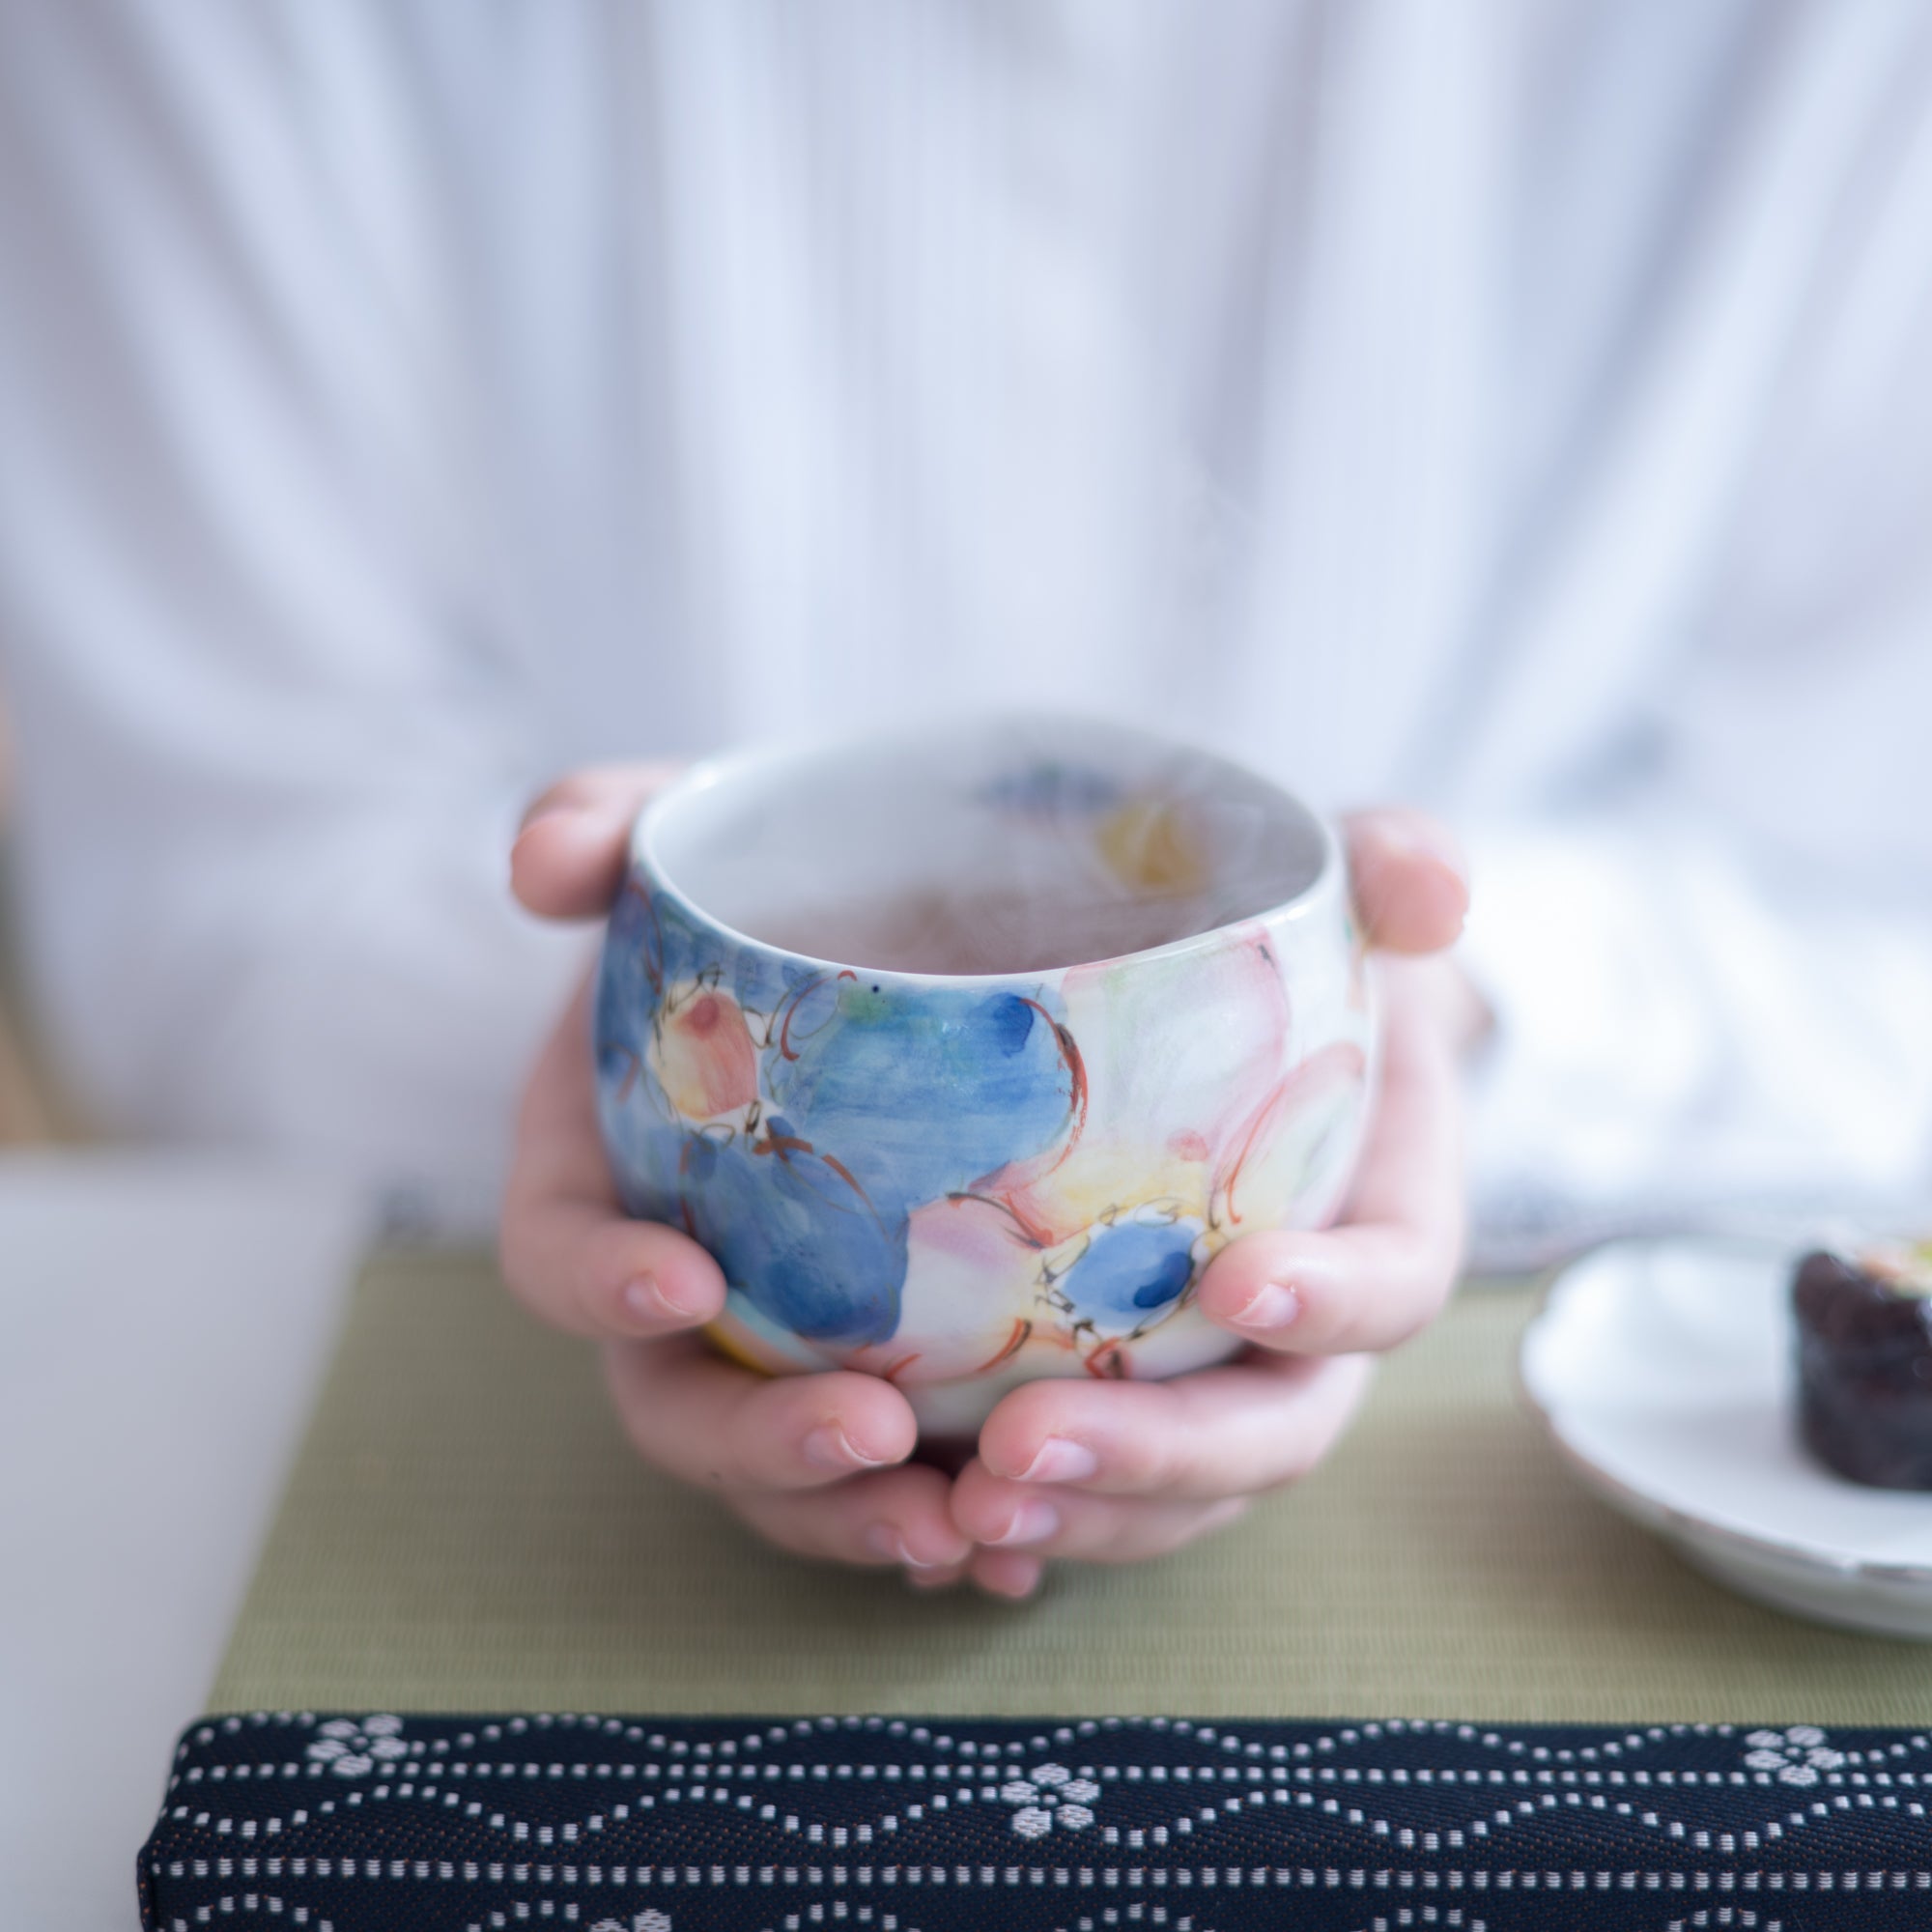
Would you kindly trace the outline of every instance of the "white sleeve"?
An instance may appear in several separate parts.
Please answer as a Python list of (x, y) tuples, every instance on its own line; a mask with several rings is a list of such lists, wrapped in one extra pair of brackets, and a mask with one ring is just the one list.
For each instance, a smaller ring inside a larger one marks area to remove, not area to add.
[(1834, 1208), (1932, 1220), (1932, 118), (1918, 112), (1907, 146), (1861, 179), (1794, 339), (1775, 419), (1767, 424), (1688, 645), (1637, 724), (1641, 757), (1543, 824), (1473, 827), (1474, 905), (1468, 958), (1501, 1020), (1476, 1101), (1479, 1216), (1492, 1255), (1624, 1217)]
[[(530, 695), (488, 633), (489, 525), (435, 305), (450, 298), (430, 236), (410, 233), (407, 174), (384, 200), (303, 133), (302, 58), (284, 37), (290, 14), (237, 6), (73, 8), (48, 1), (11, 10), (0, 113), (0, 661), (17, 739), (19, 873), (30, 962), (44, 1020), (84, 1102), (109, 1129), (268, 1145), (483, 1213), (505, 1154), (515, 1081), (583, 954), (583, 938), (541, 930), (509, 901), (505, 855), (515, 809), (543, 764)], [(385, 101), (371, 75), (369, 140), (381, 142)]]
[(1479, 831), (1472, 841), (1477, 902), (1467, 944), (1468, 964), (1499, 1020), (1474, 1084), (1478, 1249), (1492, 1264), (1527, 1260), (1609, 1228), (1721, 1216), (1780, 1222), (1827, 1212), (1932, 1220), (1932, 924), (1924, 901), (1769, 872), (1741, 849), (1734, 828), (1674, 810), (1606, 822)]

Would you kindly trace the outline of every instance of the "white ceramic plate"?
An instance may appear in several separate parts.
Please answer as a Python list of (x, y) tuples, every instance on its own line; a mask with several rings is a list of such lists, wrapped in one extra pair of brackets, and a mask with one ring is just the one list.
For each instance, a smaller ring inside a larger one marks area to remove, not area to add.
[(1575, 1473), (1612, 1507), (1670, 1540), (1690, 1561), (1724, 1584), (1795, 1614), (1860, 1629), (1932, 1641), (1932, 1496), (1869, 1489), (1833, 1476), (1802, 1450), (1794, 1430), (1789, 1287), (1793, 1256), (1768, 1248), (1676, 1238), (1614, 1243), (1575, 1262), (1556, 1280), (1524, 1336), (1520, 1361), (1520, 1387)]

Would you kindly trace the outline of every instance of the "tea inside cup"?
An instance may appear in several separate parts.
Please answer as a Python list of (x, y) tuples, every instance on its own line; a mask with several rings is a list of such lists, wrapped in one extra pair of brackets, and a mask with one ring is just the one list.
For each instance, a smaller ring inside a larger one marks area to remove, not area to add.
[(1321, 826), (1289, 796), (1220, 758), (1099, 724), (1009, 718), (920, 737), (728, 763), (657, 818), (652, 852), (666, 878), (711, 918), (754, 941), (829, 963), (911, 975), (985, 976), (1047, 971), (1158, 949), (1293, 901), (1320, 876), (1326, 855)]

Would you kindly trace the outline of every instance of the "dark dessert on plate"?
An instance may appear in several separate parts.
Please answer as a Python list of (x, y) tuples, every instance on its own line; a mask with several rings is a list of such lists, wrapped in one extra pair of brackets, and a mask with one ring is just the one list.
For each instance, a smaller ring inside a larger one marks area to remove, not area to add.
[(1793, 1279), (1793, 1305), (1798, 1336), (1799, 1427), (1805, 1447), (1832, 1470), (1856, 1482), (1888, 1489), (1932, 1491), (1932, 1238), (1916, 1242), (1872, 1242), (1839, 1251), (1816, 1250), (1801, 1259)]

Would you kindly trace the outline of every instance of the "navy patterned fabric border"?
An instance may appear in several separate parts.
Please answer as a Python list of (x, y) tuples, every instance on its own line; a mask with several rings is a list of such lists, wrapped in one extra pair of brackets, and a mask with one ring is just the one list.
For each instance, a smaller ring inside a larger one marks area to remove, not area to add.
[(671, 1719), (553, 1716), (465, 1718), (282, 1713), (205, 1719), (182, 1739), (160, 1817), (138, 1861), (143, 1924), (155, 1932), (250, 1922), (329, 1932), (472, 1932), (542, 1924), (601, 1932), (801, 1932), (835, 1925), (887, 1932), (1095, 1932), (1115, 1927), (1217, 1932), (1287, 1926), (1377, 1932), (1410, 1926), (1502, 1932), (1527, 1927), (1737, 1927), (1784, 1932), (1932, 1925), (1932, 1739), (1918, 1733), (1803, 1726), (1536, 1727), (1429, 1722)]

